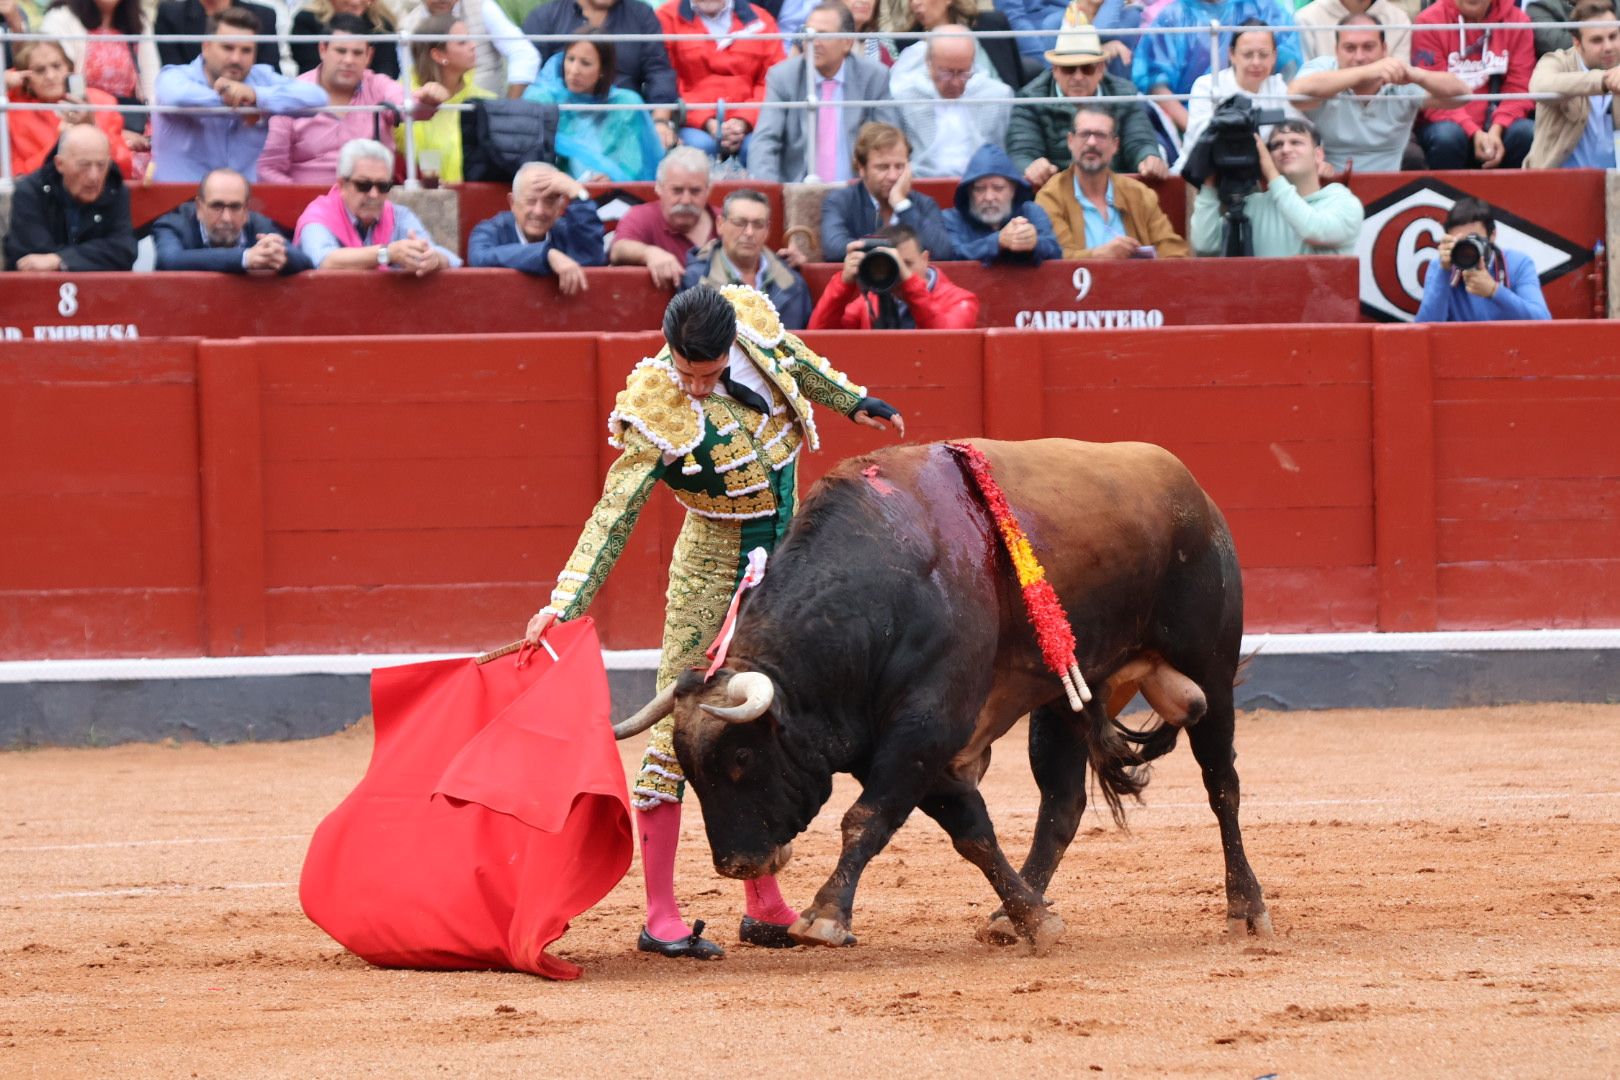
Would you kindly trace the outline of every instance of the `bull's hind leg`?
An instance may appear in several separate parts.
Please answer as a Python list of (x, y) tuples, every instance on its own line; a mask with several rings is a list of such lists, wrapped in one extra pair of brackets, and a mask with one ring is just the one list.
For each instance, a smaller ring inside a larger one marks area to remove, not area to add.
[(949, 834), (957, 851), (982, 871), (1002, 901), (1003, 908), (1020, 934), (1038, 956), (1043, 953), (1061, 937), (1064, 927), (1062, 920), (1047, 908), (1043, 899), (1012, 867), (999, 845), (982, 796), (977, 789), (958, 789), (931, 794), (919, 803), (919, 808), (937, 821)]
[(1205, 686), (1209, 709), (1201, 722), (1188, 730), (1189, 743), (1199, 764), (1211, 807), (1218, 821), (1223, 848), (1228, 909), (1228, 931), (1237, 935), (1272, 936), (1272, 923), (1263, 898), (1262, 890), (1246, 858), (1238, 819), (1240, 798), (1234, 746), (1234, 708), (1230, 682), (1228, 678), (1219, 685)]
[[(1087, 801), (1086, 785), (1087, 749), (1075, 718), (1065, 699), (1033, 710), (1029, 722), (1029, 761), (1041, 795), (1033, 841), (1019, 876), (1036, 894), (1044, 894), (1057, 868), (1077, 832)], [(1017, 941), (1015, 928), (1003, 909), (993, 914), (981, 936), (992, 944), (1009, 945)]]

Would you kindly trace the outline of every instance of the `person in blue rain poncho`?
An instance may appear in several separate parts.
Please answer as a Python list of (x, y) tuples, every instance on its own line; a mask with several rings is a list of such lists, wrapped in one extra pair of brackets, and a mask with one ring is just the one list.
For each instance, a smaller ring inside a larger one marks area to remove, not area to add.
[[(559, 166), (579, 180), (605, 179), (616, 182), (652, 180), (663, 150), (650, 113), (631, 109), (576, 111), (564, 109), (560, 113), (555, 143)], [(571, 104), (643, 104), (643, 99), (636, 92), (614, 85), (616, 70), (614, 45), (595, 36), (588, 26), (579, 28), (583, 38), (546, 60), (536, 81), (523, 92), (527, 100), (564, 106)]]

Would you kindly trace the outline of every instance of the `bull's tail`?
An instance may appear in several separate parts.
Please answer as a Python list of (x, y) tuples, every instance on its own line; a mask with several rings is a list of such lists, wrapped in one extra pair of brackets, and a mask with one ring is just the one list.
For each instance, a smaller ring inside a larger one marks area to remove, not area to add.
[(1108, 715), (1105, 702), (1101, 697), (1094, 697), (1076, 721), (1083, 726), (1089, 759), (1093, 774), (1116, 825), (1125, 829), (1124, 798), (1138, 800), (1149, 779), (1150, 770), (1143, 763), (1160, 754), (1146, 754), (1132, 747), (1121, 735)]

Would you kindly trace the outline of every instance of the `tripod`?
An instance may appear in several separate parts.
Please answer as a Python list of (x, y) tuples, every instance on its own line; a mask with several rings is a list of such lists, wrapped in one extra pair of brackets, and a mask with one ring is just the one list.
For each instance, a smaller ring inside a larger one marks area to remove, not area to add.
[(1234, 193), (1222, 191), (1221, 196), (1225, 241), (1222, 253), (1223, 257), (1252, 257), (1253, 251), (1251, 224), (1243, 209), (1248, 192)]

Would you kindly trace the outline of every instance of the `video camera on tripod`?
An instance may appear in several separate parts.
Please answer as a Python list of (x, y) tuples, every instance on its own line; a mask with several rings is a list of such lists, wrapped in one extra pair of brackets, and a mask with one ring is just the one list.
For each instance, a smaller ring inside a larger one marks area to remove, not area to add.
[(1201, 188), (1207, 179), (1214, 177), (1226, 227), (1225, 257), (1250, 256), (1253, 252), (1248, 220), (1243, 211), (1243, 201), (1260, 187), (1262, 176), (1256, 139), (1262, 127), (1281, 123), (1287, 116), (1282, 110), (1262, 110), (1246, 95), (1234, 94), (1218, 104), (1188, 155), (1181, 176), (1195, 188)]

